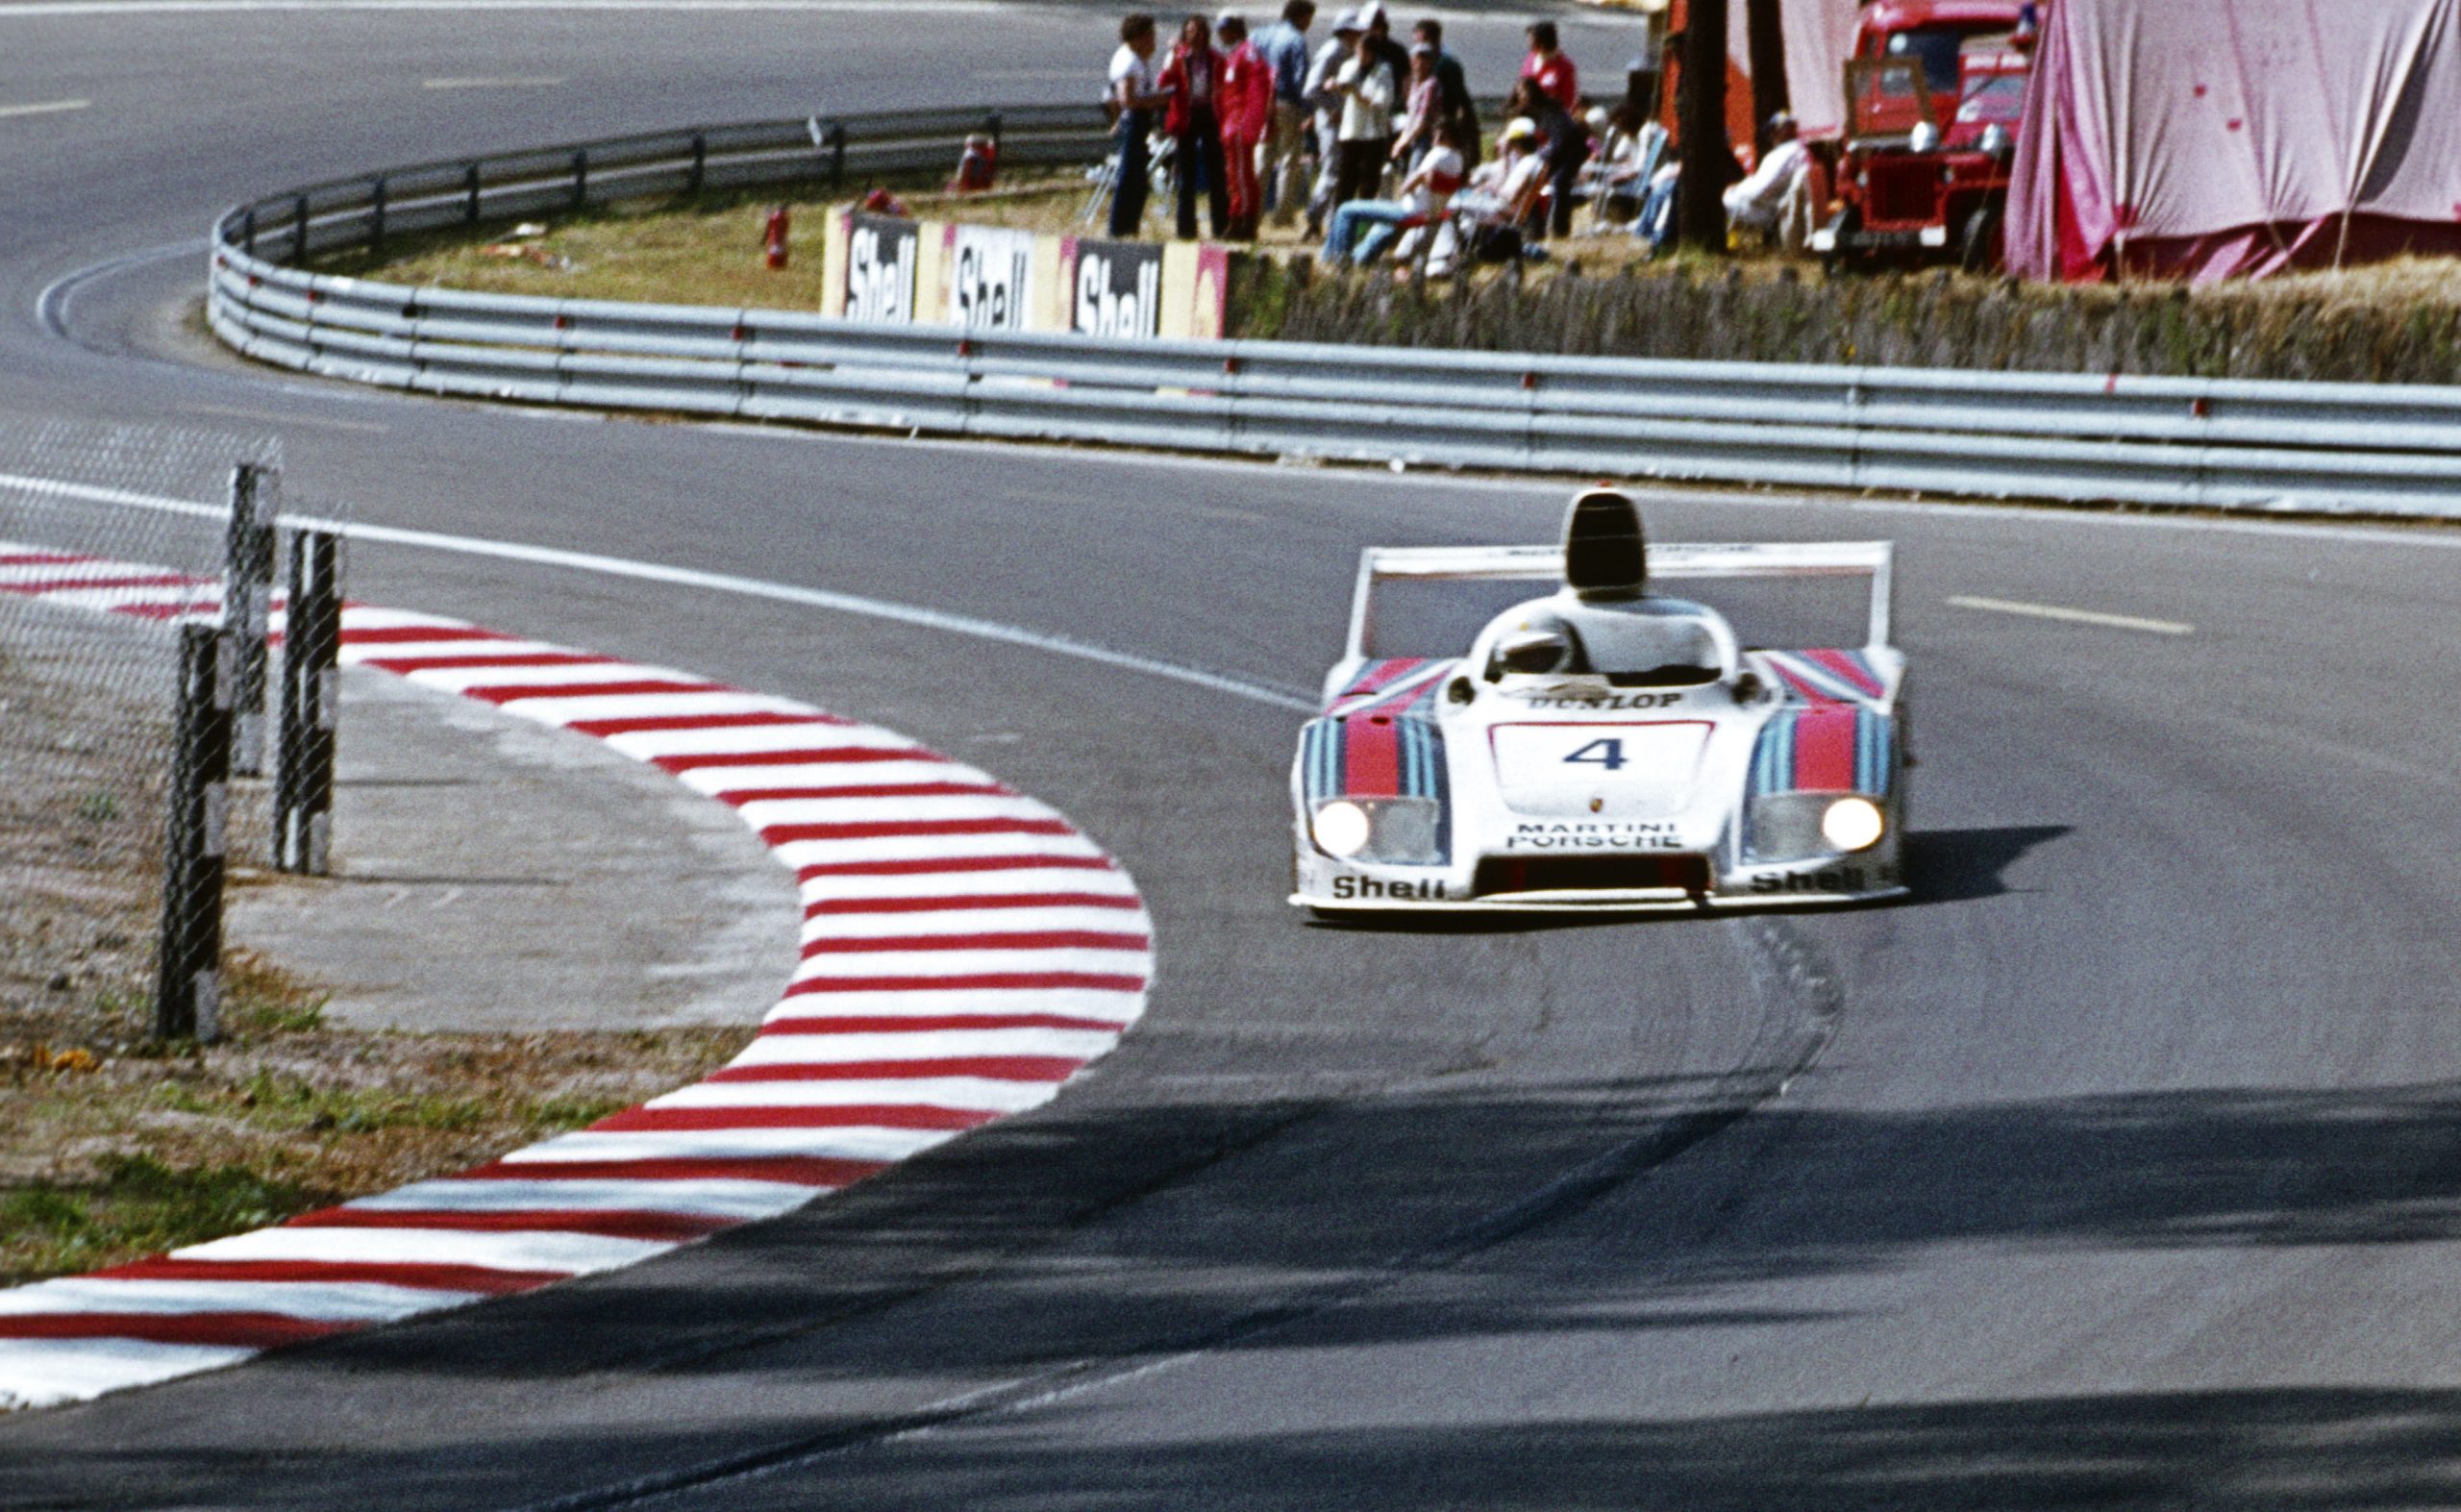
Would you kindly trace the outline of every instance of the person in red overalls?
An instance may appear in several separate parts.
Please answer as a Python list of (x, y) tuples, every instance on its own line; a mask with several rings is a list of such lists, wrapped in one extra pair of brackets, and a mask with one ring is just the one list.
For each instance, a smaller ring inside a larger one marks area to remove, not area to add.
[(1195, 195), (1200, 181), (1206, 186), (1213, 236), (1223, 238), (1229, 231), (1226, 176), (1219, 109), (1222, 56), (1211, 46), (1211, 27), (1205, 16), (1192, 14), (1184, 20), (1180, 37), (1156, 83), (1169, 101), (1164, 129), (1176, 141), (1177, 234), (1183, 240), (1197, 237)]
[(1272, 128), (1276, 78), (1270, 62), (1250, 37), (1242, 17), (1227, 12), (1216, 22), (1215, 37), (1223, 51), (1218, 107), (1228, 186), (1230, 235), (1232, 239), (1254, 240), (1262, 210), (1256, 165), (1259, 149)]

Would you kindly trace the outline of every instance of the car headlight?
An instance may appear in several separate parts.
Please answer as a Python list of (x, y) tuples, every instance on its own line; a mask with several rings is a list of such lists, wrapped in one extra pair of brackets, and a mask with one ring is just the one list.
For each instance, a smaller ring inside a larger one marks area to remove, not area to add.
[(1830, 803), (1823, 814), (1820, 825), (1822, 837), (1839, 853), (1853, 853), (1866, 850), (1878, 843), (1886, 829), (1885, 815), (1878, 805), (1864, 796), (1847, 796)]
[(1885, 837), (1887, 815), (1880, 803), (1867, 796), (1827, 792), (1797, 792), (1765, 795), (1753, 800), (1747, 815), (1746, 858), (1761, 862), (1798, 861), (1868, 850)]
[(1317, 847), (1336, 858), (1393, 864), (1441, 864), (1444, 860), (1441, 803), (1431, 798), (1393, 798), (1334, 799), (1317, 806), (1309, 827)]
[(1366, 811), (1353, 802), (1337, 801), (1325, 804), (1317, 809), (1313, 822), (1313, 835), (1318, 846), (1331, 855), (1347, 859), (1365, 850), (1372, 837), (1372, 823)]

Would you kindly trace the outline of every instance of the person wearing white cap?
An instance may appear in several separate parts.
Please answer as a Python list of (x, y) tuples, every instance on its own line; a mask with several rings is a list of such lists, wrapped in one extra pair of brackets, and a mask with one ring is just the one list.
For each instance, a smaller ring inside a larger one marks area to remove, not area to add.
[(1476, 251), (1493, 252), (1500, 247), (1517, 250), (1522, 238), (1520, 227), (1529, 214), (1547, 177), (1545, 157), (1539, 150), (1543, 138), (1535, 123), (1525, 117), (1510, 120), (1499, 135), (1496, 157), (1477, 168), (1464, 191), (1454, 199), (1453, 210), (1468, 214)]
[(1355, 54), (1357, 39), (1363, 30), (1358, 12), (1355, 9), (1339, 12), (1329, 38), (1318, 48), (1302, 91), (1314, 112), (1314, 125), (1318, 150), (1318, 175), (1307, 209), (1309, 236), (1321, 235), (1338, 175), (1338, 142), (1343, 98), (1332, 87), (1342, 67)]

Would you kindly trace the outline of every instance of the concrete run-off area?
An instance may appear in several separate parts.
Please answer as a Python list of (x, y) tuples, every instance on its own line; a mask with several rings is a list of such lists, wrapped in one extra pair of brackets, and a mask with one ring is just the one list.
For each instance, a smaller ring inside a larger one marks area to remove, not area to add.
[(330, 880), (253, 874), (231, 901), (232, 937), (332, 992), (327, 1016), (350, 1027), (513, 1032), (753, 1024), (795, 965), (798, 917), (792, 879), (733, 814), (643, 764), (471, 700), (437, 694), (373, 671), (346, 671), (336, 813), (336, 861)]

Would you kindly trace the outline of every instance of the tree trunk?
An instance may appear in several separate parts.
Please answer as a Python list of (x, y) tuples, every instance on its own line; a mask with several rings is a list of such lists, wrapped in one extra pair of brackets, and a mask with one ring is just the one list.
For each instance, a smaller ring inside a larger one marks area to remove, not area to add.
[(1678, 232), (1682, 242), (1705, 251), (1724, 253), (1727, 245), (1727, 226), (1722, 193), (1731, 175), (1731, 155), (1725, 119), (1728, 74), (1728, 0), (1693, 0), (1686, 8), (1678, 107), (1681, 172), (1678, 205)]

